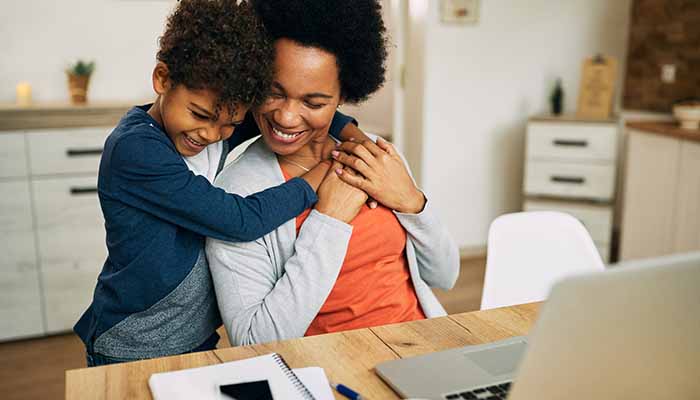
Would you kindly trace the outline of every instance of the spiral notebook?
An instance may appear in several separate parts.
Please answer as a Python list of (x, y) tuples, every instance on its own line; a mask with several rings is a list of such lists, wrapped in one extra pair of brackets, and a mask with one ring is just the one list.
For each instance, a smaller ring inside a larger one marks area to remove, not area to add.
[(289, 399), (294, 400), (325, 400), (334, 398), (327, 379), (322, 368), (307, 368), (292, 370), (278, 353), (272, 353), (267, 355), (209, 366), (170, 372), (152, 374), (149, 380), (149, 386), (154, 400), (175, 399), (202, 399), (221, 400), (219, 389), (220, 385), (266, 380), (269, 385), (272, 396), (275, 400)]

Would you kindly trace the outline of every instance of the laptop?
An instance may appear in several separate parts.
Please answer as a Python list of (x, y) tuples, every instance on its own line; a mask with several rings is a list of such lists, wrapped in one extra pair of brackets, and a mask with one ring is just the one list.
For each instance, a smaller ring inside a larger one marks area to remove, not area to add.
[(700, 252), (621, 263), (603, 272), (568, 278), (554, 285), (548, 300), (542, 307), (536, 324), (528, 337), (517, 337), (483, 345), (471, 346), (381, 363), (376, 366), (376, 371), (401, 397), (427, 399), (500, 399), (523, 400), (546, 399), (579, 399), (700, 398)]

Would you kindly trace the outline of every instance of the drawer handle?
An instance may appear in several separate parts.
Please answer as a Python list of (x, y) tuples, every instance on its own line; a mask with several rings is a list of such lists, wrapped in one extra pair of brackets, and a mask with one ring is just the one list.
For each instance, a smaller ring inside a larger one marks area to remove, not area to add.
[(100, 148), (94, 148), (92, 149), (67, 149), (66, 153), (68, 157), (75, 157), (90, 156), (101, 155), (104, 149)]
[(86, 194), (98, 193), (98, 188), (96, 187), (71, 187), (70, 190), (70, 194), (74, 196)]
[(584, 140), (569, 140), (559, 139), (555, 139), (551, 142), (556, 146), (578, 147), (587, 147), (588, 145), (588, 141)]
[(561, 183), (580, 184), (584, 184), (585, 182), (585, 178), (581, 177), (575, 177), (555, 176), (551, 176), (550, 179), (552, 182)]

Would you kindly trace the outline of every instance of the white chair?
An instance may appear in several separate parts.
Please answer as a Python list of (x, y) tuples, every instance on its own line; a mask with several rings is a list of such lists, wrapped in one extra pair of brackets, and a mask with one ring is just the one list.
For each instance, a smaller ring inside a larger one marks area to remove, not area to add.
[(605, 266), (589, 234), (579, 220), (565, 213), (545, 211), (506, 214), (494, 220), (489, 229), (487, 255), (487, 262), (481, 304), (482, 310), (544, 300), (554, 282), (564, 277), (581, 273), (604, 270)]

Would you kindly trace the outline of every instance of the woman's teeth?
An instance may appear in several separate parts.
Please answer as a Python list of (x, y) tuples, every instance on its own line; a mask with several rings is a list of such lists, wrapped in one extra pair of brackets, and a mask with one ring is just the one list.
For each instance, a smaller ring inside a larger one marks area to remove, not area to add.
[(274, 134), (282, 138), (287, 139), (287, 140), (292, 139), (300, 135), (302, 133), (300, 132), (292, 134), (286, 134), (280, 131), (273, 127), (272, 130)]

